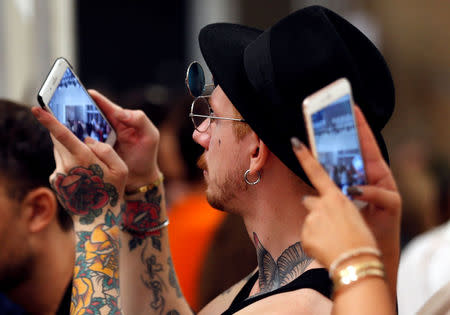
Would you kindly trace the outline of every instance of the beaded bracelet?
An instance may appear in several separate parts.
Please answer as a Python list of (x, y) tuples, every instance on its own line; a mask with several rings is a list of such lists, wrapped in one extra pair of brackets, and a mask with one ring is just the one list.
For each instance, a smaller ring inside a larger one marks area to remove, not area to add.
[(354, 257), (359, 256), (366, 254), (375, 255), (373, 256), (381, 257), (381, 253), (378, 249), (371, 247), (360, 247), (343, 253), (330, 264), (329, 270), (329, 274), (330, 278), (333, 278), (333, 275), (337, 267), (345, 261), (349, 259)]
[(153, 189), (153, 188), (157, 187), (162, 183), (164, 179), (164, 175), (161, 173), (158, 179), (151, 183), (140, 187), (131, 191), (125, 191), (125, 195), (133, 195), (139, 193), (144, 193), (148, 191)]

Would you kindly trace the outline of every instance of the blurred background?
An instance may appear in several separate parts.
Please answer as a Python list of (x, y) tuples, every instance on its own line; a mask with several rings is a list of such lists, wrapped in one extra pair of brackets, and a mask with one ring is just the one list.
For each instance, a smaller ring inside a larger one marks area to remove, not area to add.
[(300, 0), (174, 0), (168, 1), (0, 0), (0, 97), (35, 105), (37, 92), (56, 57), (63, 56), (69, 60), (86, 87), (97, 89), (122, 106), (143, 109), (157, 125), (161, 125), (164, 130), (161, 152), (170, 157), (162, 161), (168, 184), (174, 183), (168, 194), (169, 202), (175, 202), (187, 187), (183, 184), (195, 177), (190, 173), (196, 162), (187, 164), (183, 152), (198, 156), (199, 150), (168, 143), (185, 143), (180, 138), (190, 132), (173, 127), (175, 121), (172, 109), (181, 104), (185, 104), (179, 115), (186, 118), (189, 101), (184, 85), (185, 69), (192, 60), (202, 61), (196, 38), (201, 27), (212, 22), (234, 22), (265, 29), (290, 12), (308, 5), (320, 4), (340, 13), (364, 32), (382, 51), (392, 71), (396, 88), (397, 105), (392, 119), (384, 131), (385, 139), (390, 149), (391, 165), (404, 198), (402, 243), (406, 244), (412, 237), (444, 222), (449, 219), (448, 192), (450, 145), (449, 137), (450, 97), (450, 1), (396, 0), (330, 0), (326, 1)]

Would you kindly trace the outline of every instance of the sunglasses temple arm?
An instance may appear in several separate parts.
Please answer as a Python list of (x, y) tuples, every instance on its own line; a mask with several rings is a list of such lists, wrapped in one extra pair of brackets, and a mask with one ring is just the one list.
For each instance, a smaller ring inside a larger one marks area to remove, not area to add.
[(202, 94), (203, 95), (211, 95), (215, 87), (214, 84), (207, 84), (204, 86), (204, 90)]

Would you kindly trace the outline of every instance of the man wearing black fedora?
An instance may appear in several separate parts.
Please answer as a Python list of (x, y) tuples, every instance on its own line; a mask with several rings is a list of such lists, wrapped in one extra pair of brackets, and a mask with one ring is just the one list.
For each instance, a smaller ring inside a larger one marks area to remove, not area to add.
[[(217, 209), (240, 215), (256, 248), (258, 267), (253, 273), (208, 304), (202, 314), (250, 314), (273, 313), (328, 314), (332, 307), (332, 287), (327, 270), (303, 251), (301, 235), (307, 211), (302, 202), (304, 196), (317, 194), (294, 155), (290, 141), (293, 136), (306, 143), (307, 139), (301, 108), (302, 99), (341, 77), (346, 77), (352, 84), (355, 99), (372, 130), (385, 160), (389, 157), (381, 132), (394, 110), (394, 89), (390, 72), (381, 54), (363, 34), (343, 18), (323, 7), (313, 6), (294, 12), (265, 31), (234, 24), (213, 24), (202, 28), (199, 37), (200, 48), (216, 84), (210, 95), (202, 82), (193, 82), (199, 69), (188, 74), (189, 88), (195, 97), (190, 114), (195, 128), (192, 138), (205, 149), (198, 166), (204, 170), (208, 202)], [(140, 113), (121, 109), (93, 91), (92, 96), (105, 113), (118, 133), (117, 155), (127, 164), (128, 173), (122, 207), (120, 261), (120, 282), (122, 305), (125, 314), (179, 314), (191, 313), (178, 285), (171, 259), (166, 227), (168, 223), (161, 176), (155, 159), (159, 137), (156, 128)], [(394, 217), (387, 212), (371, 210), (364, 214), (381, 250), (391, 293), (395, 297), (396, 268), (399, 254), (399, 212)], [(54, 119), (40, 116), (40, 120), (64, 146), (76, 144)], [(95, 149), (96, 157), (105, 159), (103, 172), (106, 179), (110, 172), (106, 166), (114, 166), (114, 151), (107, 156)], [(72, 167), (87, 165), (81, 156), (71, 160)], [(371, 202), (373, 197), (362, 195), (361, 199)], [(186, 234), (186, 246), (196, 246), (189, 241)], [(240, 264), (237, 256), (234, 263)]]

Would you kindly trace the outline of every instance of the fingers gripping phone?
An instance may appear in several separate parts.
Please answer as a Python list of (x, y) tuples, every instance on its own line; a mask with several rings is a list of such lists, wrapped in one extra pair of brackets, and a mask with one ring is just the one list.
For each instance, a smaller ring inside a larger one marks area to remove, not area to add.
[(116, 140), (116, 134), (111, 125), (85, 89), (67, 61), (63, 58), (58, 58), (55, 62), (40, 90), (37, 99), (42, 108), (50, 112), (63, 124), (68, 128), (82, 141), (88, 136), (98, 141), (107, 143), (113, 146)]
[[(341, 78), (306, 98), (303, 102), (303, 109), (311, 150), (332, 179), (345, 195), (352, 199), (352, 198), (347, 192), (348, 187), (355, 185), (364, 185), (367, 183), (364, 163), (361, 152), (359, 138), (353, 111), (354, 102), (352, 95), (350, 82), (345, 78)], [(358, 200), (352, 200), (360, 209), (368, 203)]]

